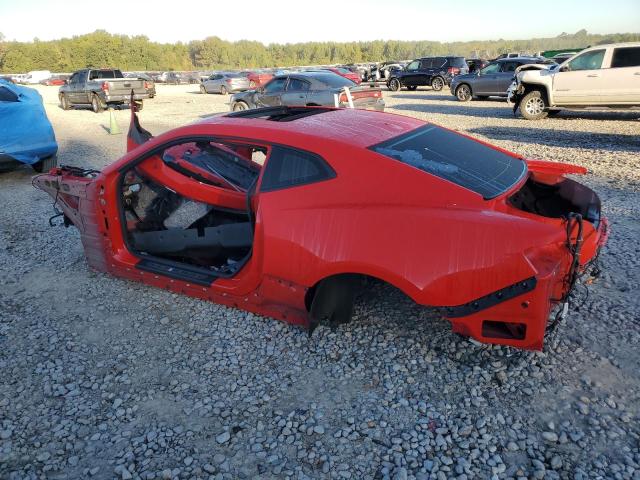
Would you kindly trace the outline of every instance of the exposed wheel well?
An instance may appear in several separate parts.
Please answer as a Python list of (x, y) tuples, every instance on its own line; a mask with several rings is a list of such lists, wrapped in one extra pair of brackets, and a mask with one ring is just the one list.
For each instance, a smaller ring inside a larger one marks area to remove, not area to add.
[(409, 295), (396, 285), (393, 284), (383, 279), (365, 274), (353, 273), (342, 273), (323, 278), (314, 285), (308, 289), (305, 295), (305, 307), (310, 313), (312, 306), (320, 285), (324, 282), (337, 282), (344, 286), (346, 284), (350, 285), (354, 289), (356, 294), (370, 286), (374, 284), (384, 284), (400, 292), (410, 300), (414, 303), (414, 301)]

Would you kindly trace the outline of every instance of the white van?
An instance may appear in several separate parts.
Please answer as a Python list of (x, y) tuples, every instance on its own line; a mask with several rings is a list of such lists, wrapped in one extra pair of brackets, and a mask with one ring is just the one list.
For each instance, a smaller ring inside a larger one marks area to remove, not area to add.
[(30, 84), (37, 84), (44, 80), (50, 79), (52, 75), (50, 71), (46, 70), (41, 71), (29, 71), (23, 83)]

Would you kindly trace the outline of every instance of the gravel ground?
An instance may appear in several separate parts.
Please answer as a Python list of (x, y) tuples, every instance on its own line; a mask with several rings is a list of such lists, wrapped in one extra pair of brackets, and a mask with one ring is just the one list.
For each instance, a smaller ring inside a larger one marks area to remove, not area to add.
[[(389, 112), (420, 117), (482, 138), (530, 157), (575, 163), (588, 167), (592, 174), (582, 179), (600, 193), (614, 233), (601, 258), (604, 272), (540, 354), (475, 344), (451, 333), (447, 322), (431, 318), (392, 289), (376, 286), (359, 298), (355, 321), (336, 330), (319, 328), (310, 340), (303, 330), (269, 319), (89, 271), (76, 230), (48, 227), (47, 219), (52, 213), (50, 198), (30, 186), (31, 170), (25, 168), (0, 176), (0, 415), (0, 479), (10, 479), (341, 478), (345, 479), (596, 478), (640, 479), (640, 360), (640, 226), (639, 113), (562, 113), (556, 118), (532, 123), (515, 117), (502, 101), (481, 101), (462, 104), (442, 92), (385, 92)], [(59, 162), (101, 168), (123, 154), (125, 135), (108, 136), (109, 115), (82, 110), (64, 112), (57, 106), (56, 87), (40, 87), (60, 144)], [(194, 86), (160, 86), (157, 98), (145, 103), (141, 123), (155, 134), (228, 108), (224, 97), (198, 94)], [(115, 112), (121, 129), (126, 130), (129, 111)]]

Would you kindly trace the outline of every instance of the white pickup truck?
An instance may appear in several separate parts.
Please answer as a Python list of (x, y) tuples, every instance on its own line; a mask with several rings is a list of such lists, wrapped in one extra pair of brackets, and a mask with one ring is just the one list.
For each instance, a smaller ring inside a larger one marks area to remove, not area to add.
[(538, 120), (557, 113), (563, 109), (588, 108), (631, 108), (640, 107), (640, 42), (635, 42), (593, 46), (586, 49), (568, 59), (559, 66), (550, 68), (540, 65), (524, 65), (517, 69), (514, 81), (508, 91), (508, 99), (515, 111), (519, 108), (523, 117), (530, 120)]

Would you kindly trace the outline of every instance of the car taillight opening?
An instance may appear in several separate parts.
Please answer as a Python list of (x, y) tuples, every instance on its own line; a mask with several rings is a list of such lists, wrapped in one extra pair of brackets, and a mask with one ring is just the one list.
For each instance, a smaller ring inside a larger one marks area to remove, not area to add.
[(460, 68), (454, 67), (449, 67), (447, 70), (448, 73), (456, 75), (455, 74), (460, 74)]
[(149, 82), (144, 81), (146, 82), (144, 82), (144, 87), (145, 89), (149, 89), (150, 87), (150, 86)]
[(103, 82), (101, 86), (101, 90), (104, 92), (108, 92), (109, 90), (109, 83), (107, 82)]

